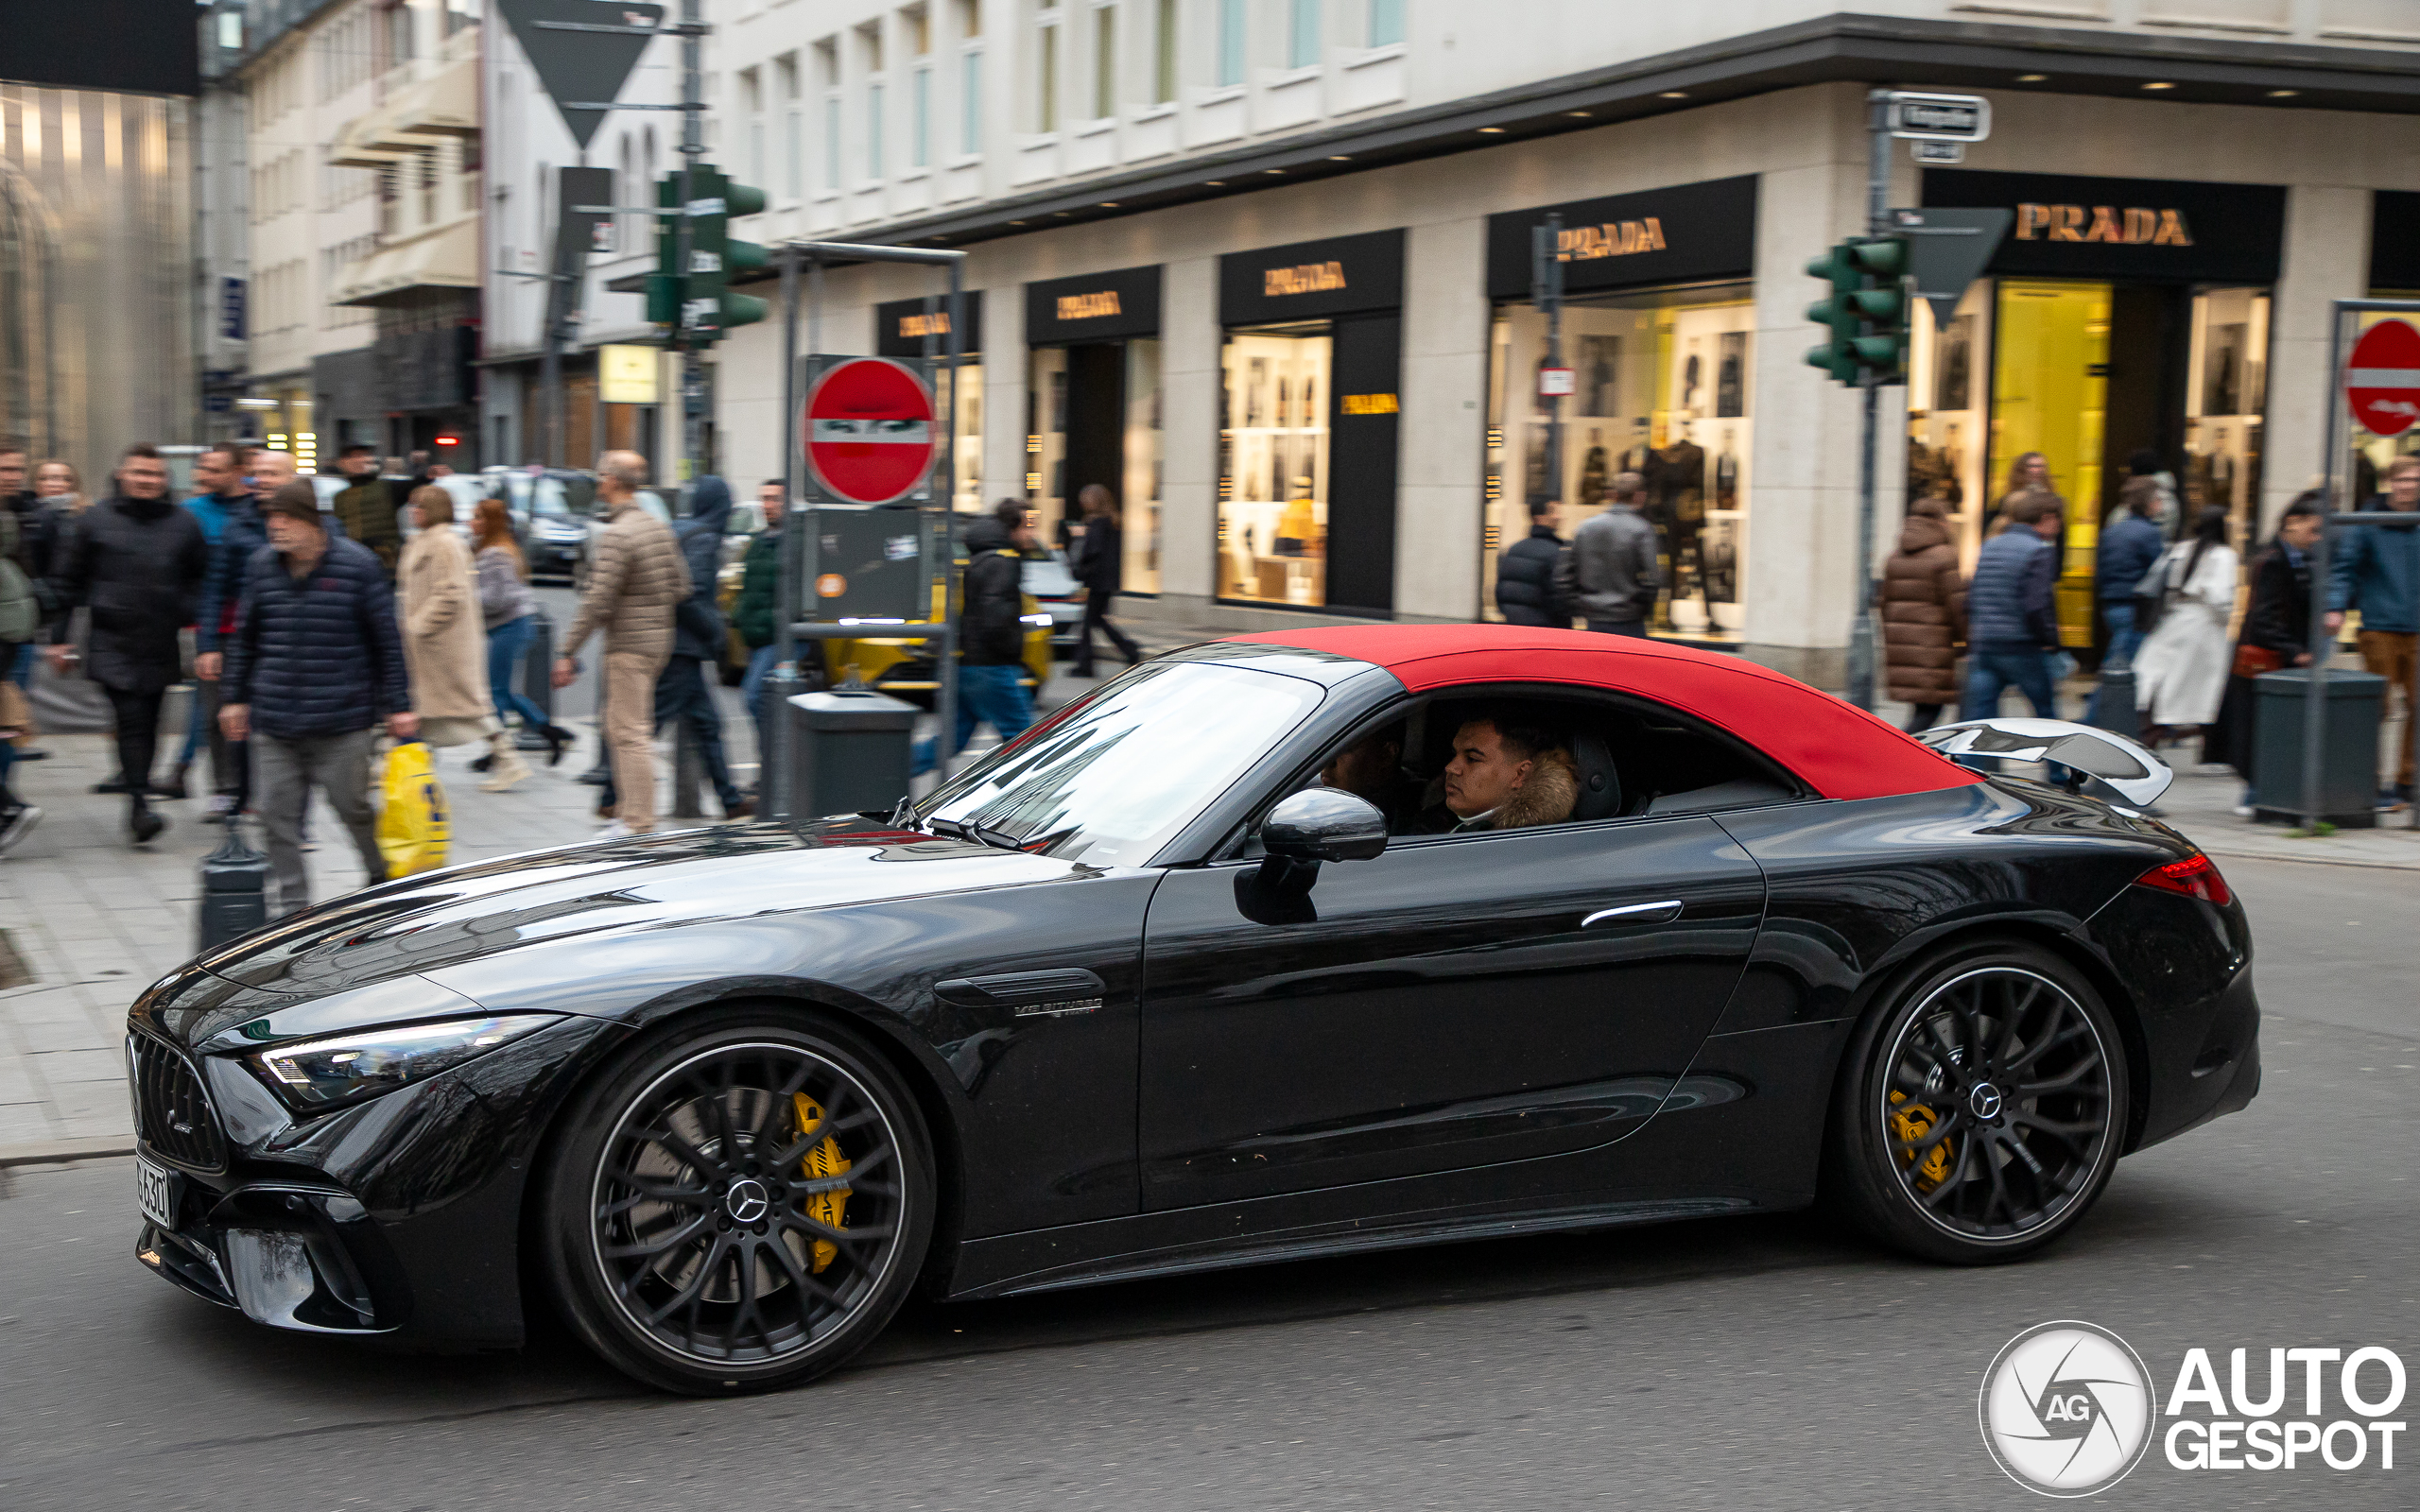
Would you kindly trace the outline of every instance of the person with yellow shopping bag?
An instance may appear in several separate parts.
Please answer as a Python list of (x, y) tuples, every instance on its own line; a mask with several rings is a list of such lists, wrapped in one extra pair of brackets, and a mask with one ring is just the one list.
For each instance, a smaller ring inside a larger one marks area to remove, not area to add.
[(411, 741), (418, 731), (392, 593), (377, 558), (358, 543), (330, 536), (321, 524), (312, 485), (298, 481), (280, 486), (262, 505), (268, 540), (248, 561), (233, 635), (225, 638), (220, 722), (229, 739), (252, 741), (255, 806), (264, 819), (274, 891), (271, 918), (282, 918), (309, 905), (309, 877), (301, 848), (301, 828), (313, 786), (320, 788), (351, 836), (371, 884), (386, 881), (389, 870), (377, 842), (369, 793), (371, 757), (379, 726), (398, 741)]

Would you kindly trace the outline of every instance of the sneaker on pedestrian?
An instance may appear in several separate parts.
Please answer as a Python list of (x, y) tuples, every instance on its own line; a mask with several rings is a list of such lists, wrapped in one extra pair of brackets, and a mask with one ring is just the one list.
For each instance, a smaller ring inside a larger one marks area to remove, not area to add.
[(168, 820), (147, 809), (140, 809), (130, 815), (129, 823), (133, 843), (140, 845), (148, 843), (169, 828)]
[(149, 786), (149, 795), (155, 799), (183, 799), (189, 797), (186, 764), (179, 764), (165, 782), (154, 781)]
[(31, 804), (21, 804), (0, 816), (0, 853), (4, 853), (29, 833), (43, 816), (43, 809)]
[(609, 841), (631, 837), (634, 833), (627, 825), (617, 818), (598, 830), (593, 837), (596, 841)]
[(2391, 786), (2380, 789), (2375, 805), (2377, 813), (2401, 813), (2408, 805), (2408, 799), (2394, 787)]
[(2249, 803), (2240, 803), (2234, 806), (2232, 812), (2237, 817), (2250, 818), (2255, 816), (2255, 807)]
[(531, 775), (531, 769), (517, 752), (507, 751), (488, 778), (477, 784), (480, 791), (500, 793), (508, 790), (520, 782)]
[(99, 783), (95, 784), (91, 791), (97, 795), (124, 795), (130, 790), (123, 773), (119, 773)]
[(724, 816), (726, 820), (735, 820), (748, 818), (753, 816), (756, 806), (754, 799), (744, 797), (737, 797), (724, 806)]
[(206, 816), (213, 820), (225, 819), (234, 809), (234, 795), (223, 793), (214, 793), (207, 802)]

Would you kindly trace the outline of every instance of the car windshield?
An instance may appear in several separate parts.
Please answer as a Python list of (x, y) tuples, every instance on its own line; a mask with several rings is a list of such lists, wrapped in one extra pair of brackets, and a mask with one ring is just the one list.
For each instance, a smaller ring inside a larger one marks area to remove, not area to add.
[(530, 510), (537, 517), (566, 518), (570, 512), (565, 501), (565, 490), (562, 481), (551, 478), (539, 478), (531, 491)]
[(1131, 672), (1039, 727), (1019, 744), (982, 758), (916, 806), (919, 820), (969, 825), (1038, 852), (1100, 866), (1140, 866), (1312, 712), (1323, 696), (1318, 684), (1288, 676), (1207, 662), (1153, 662)]

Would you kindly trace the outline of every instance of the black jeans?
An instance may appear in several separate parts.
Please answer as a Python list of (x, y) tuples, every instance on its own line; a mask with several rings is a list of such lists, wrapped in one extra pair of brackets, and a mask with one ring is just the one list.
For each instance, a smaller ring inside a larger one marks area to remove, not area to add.
[(1938, 724), (1945, 707), (1944, 703), (1922, 703), (1910, 705), (1910, 713), (1905, 729), (1909, 734), (1918, 734)]
[(115, 727), (115, 742), (121, 776), (128, 785), (131, 810), (140, 812), (147, 810), (147, 787), (157, 755), (158, 725), (164, 690), (137, 692), (103, 685), (112, 709)]
[(1087, 594), (1076, 652), (1074, 676), (1090, 676), (1095, 662), (1094, 635), (1096, 627), (1106, 633), (1113, 645), (1131, 663), (1140, 660), (1140, 648), (1134, 641), (1106, 618), (1113, 594), (1093, 593)]
[[(708, 781), (726, 813), (739, 801), (740, 794), (730, 775), (723, 745), (721, 715), (703, 670), (707, 663), (694, 657), (673, 656), (666, 664), (654, 686), (653, 724), (657, 730), (676, 720), (686, 720), (694, 736)], [(615, 789), (609, 774), (600, 800), (608, 806), (615, 800)]]

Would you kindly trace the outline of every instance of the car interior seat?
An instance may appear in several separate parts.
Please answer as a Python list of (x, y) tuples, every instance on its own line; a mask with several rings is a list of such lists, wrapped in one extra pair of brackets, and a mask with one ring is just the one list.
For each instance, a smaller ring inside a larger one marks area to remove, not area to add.
[(1574, 735), (1568, 746), (1577, 771), (1580, 792), (1569, 822), (1584, 822), (1616, 816), (1622, 812), (1623, 794), (1619, 775), (1605, 738), (1599, 732), (1583, 730)]

